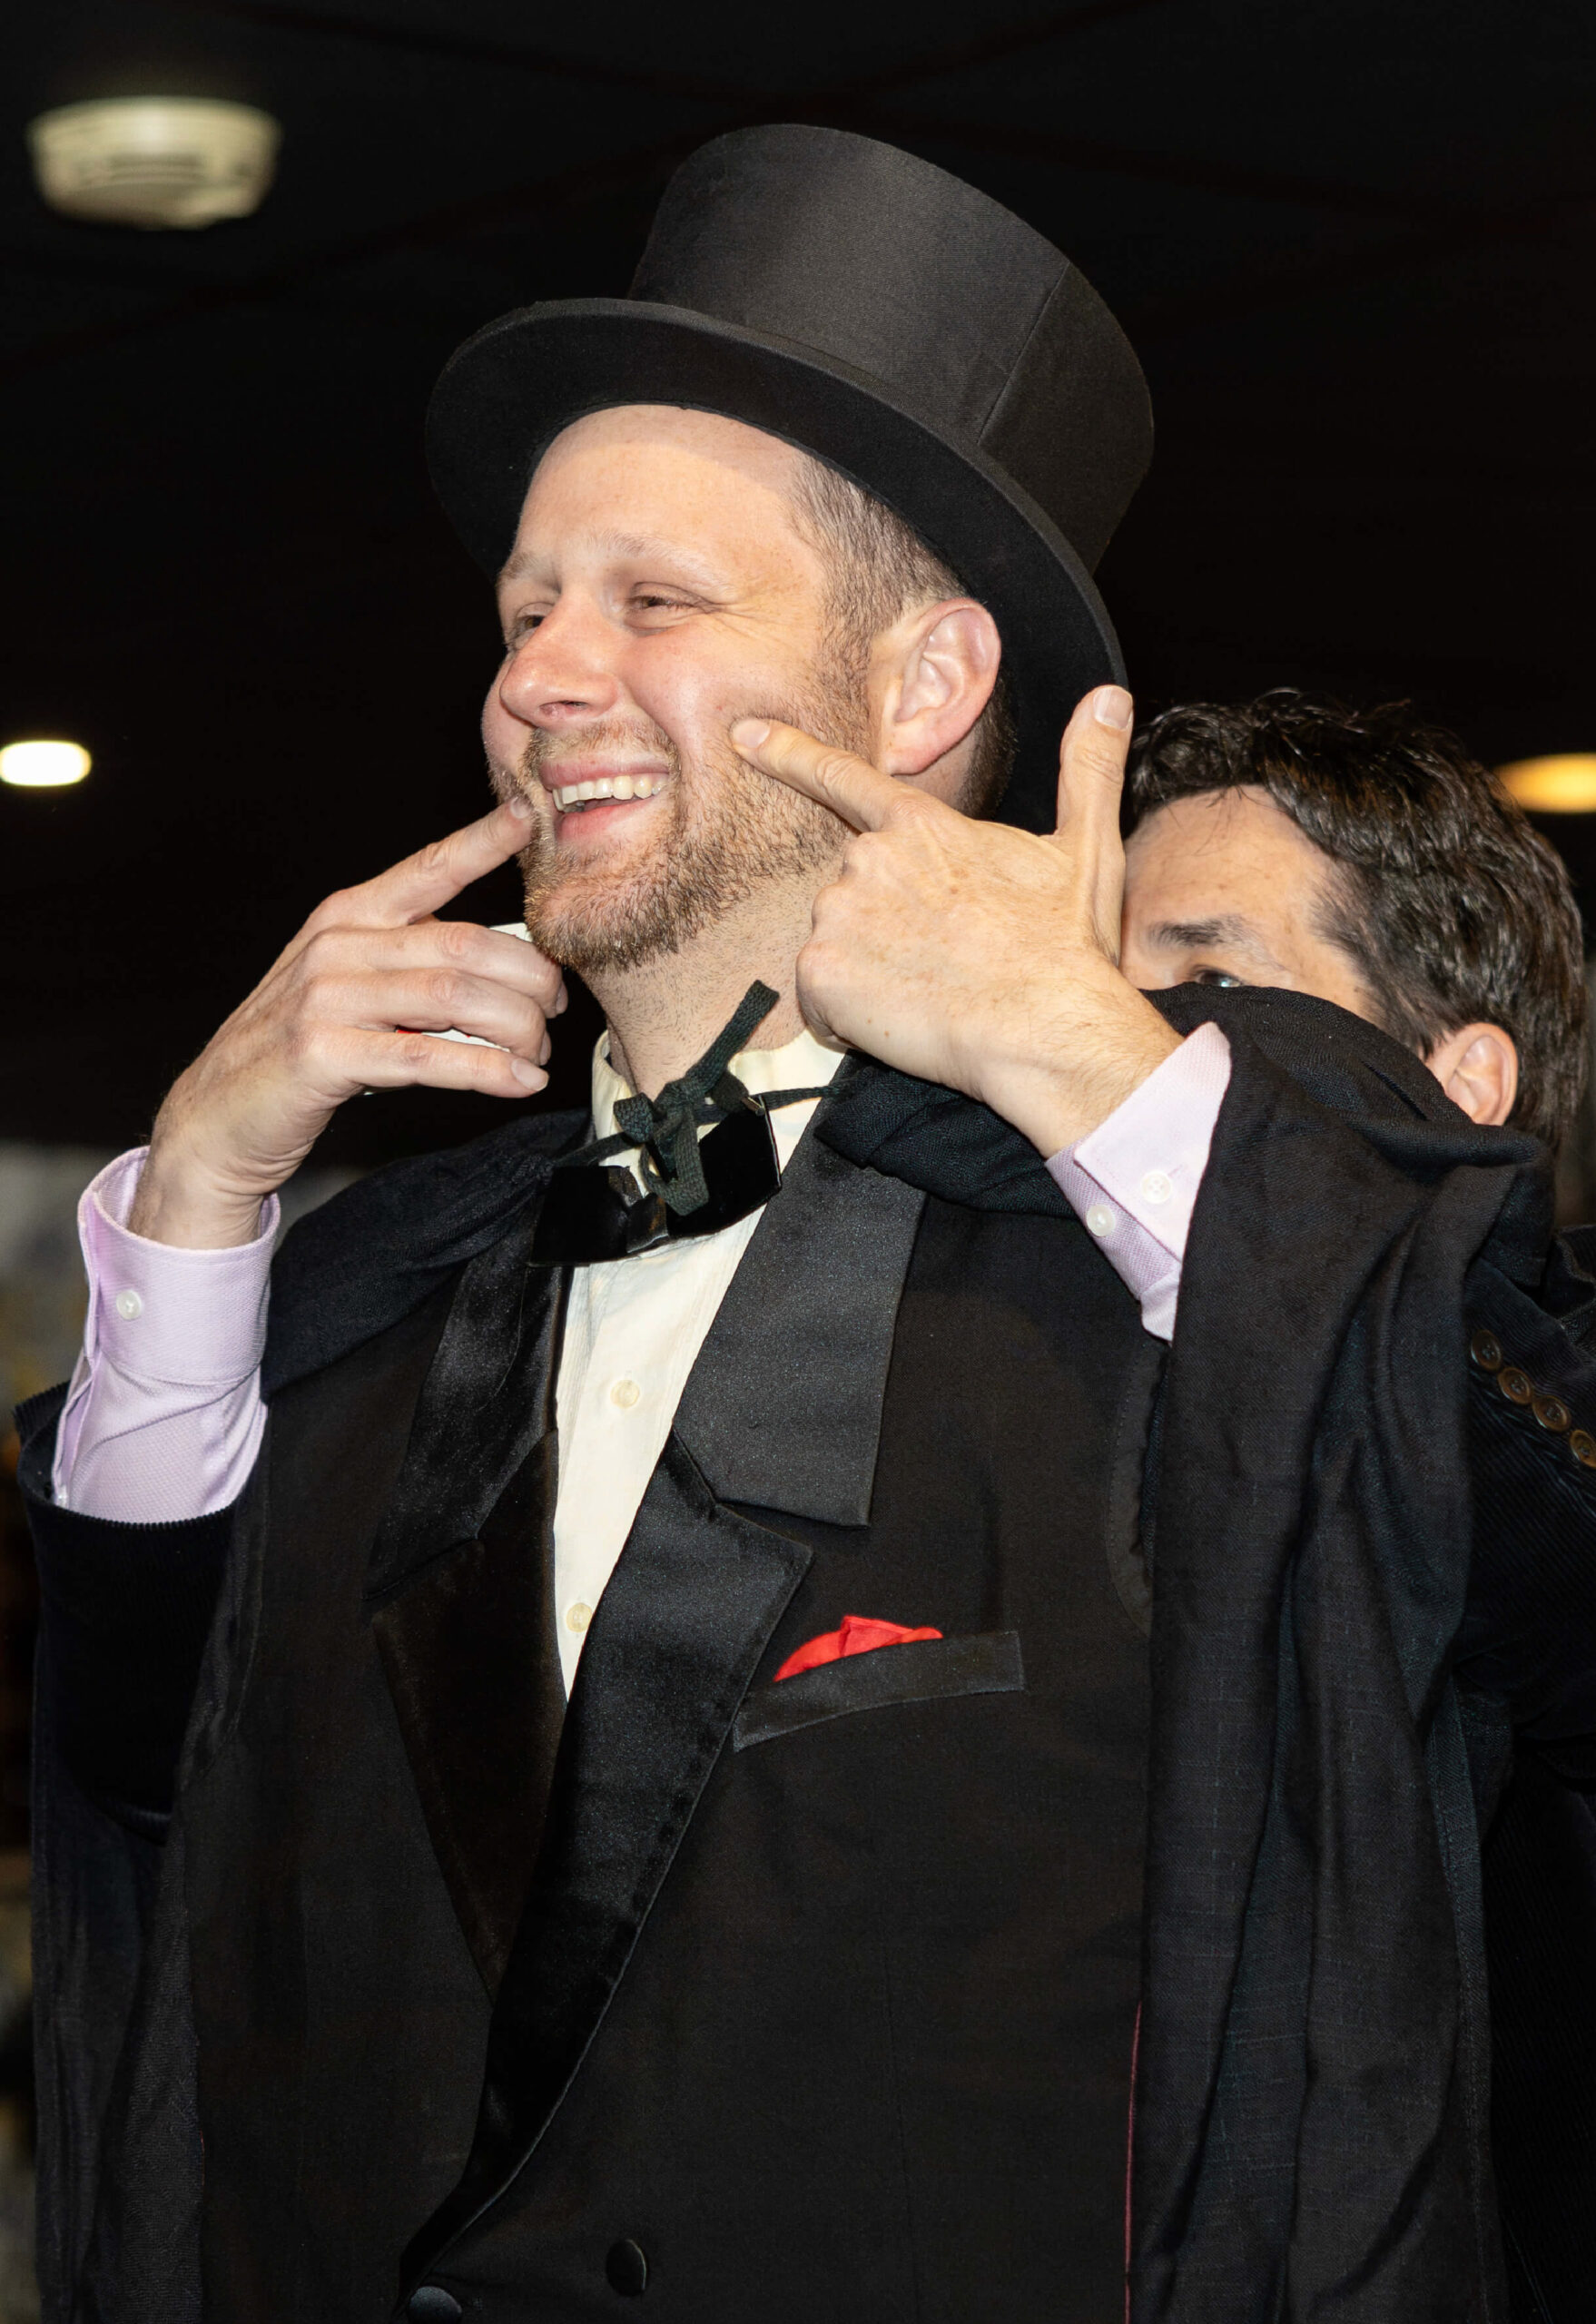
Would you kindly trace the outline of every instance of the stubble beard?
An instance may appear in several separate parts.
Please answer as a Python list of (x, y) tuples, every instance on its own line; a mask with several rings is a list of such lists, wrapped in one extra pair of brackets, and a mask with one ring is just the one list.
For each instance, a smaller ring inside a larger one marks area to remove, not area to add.
[[(695, 938), (771, 885), (822, 884), (837, 865), (848, 833), (834, 813), (746, 764), (726, 742), (690, 766), (664, 731), (651, 724), (606, 723), (581, 731), (583, 753), (611, 744), (664, 758), (670, 778), (650, 819), (655, 828), (648, 846), (622, 863), (585, 867), (563, 854), (549, 825), (540, 824), (519, 859), (525, 884), (525, 920), (531, 940), (547, 956), (584, 975), (624, 973), (680, 951)], [(820, 676), (798, 696), (762, 712), (844, 748), (862, 752), (869, 740), (862, 690), (833, 674)], [(520, 783), (536, 796), (545, 766), (571, 750), (572, 741), (535, 732), (519, 770)]]

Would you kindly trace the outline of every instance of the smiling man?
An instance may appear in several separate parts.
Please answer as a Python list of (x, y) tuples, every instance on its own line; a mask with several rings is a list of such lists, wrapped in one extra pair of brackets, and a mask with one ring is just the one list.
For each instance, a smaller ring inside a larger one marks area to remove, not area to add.
[[(1578, 1560), (1546, 1561), (1520, 1591), (1513, 1535), (1467, 1561), (1469, 1464), (1565, 1527), (1590, 1491), (1575, 1345), (1548, 1306), (1532, 1144), (1459, 1122), (1421, 1067), (1375, 1030), (1291, 995), (1142, 996), (1119, 971), (1118, 799), (1132, 709), (1089, 571), (1147, 462), (1147, 398), (1130, 349), (1076, 270), (1019, 221), (926, 163), (835, 132), (781, 127), (716, 141), (672, 181), (630, 299), (532, 307), (488, 328), (450, 362), (429, 422), (433, 477), (464, 541), (497, 582), (504, 648), (483, 714), (496, 812), (320, 908), (84, 1201), (91, 1311), (75, 1377), (23, 1415), (44, 1594), (37, 1928), (47, 2300), (59, 2318), (586, 2324), (635, 2302), (677, 2324), (1117, 2317), (1192, 2324), (1311, 2315), (1348, 2324), (1486, 2323), (1501, 2279), (1483, 2114), (1475, 1801), (1516, 1718), (1566, 1739), (1591, 1733), (1591, 1584)], [(569, 967), (604, 1007), (589, 1114), (520, 1114), (475, 1146), (378, 1174), (271, 1246), (275, 1194), (347, 1098), (417, 1081), (518, 1097), (539, 1087)], [(1174, 1350), (1117, 1273), (1122, 1217), (1093, 1176), (1171, 1087), (1215, 1098), (1203, 1216), (1177, 1158), (1142, 1191), (1191, 1227)], [(530, 940), (436, 917), (464, 884), (518, 853)], [(1532, 1412), (1491, 1384), (1482, 1452), (1464, 1431), (1465, 1298), (1482, 1382), (1535, 1378)]]

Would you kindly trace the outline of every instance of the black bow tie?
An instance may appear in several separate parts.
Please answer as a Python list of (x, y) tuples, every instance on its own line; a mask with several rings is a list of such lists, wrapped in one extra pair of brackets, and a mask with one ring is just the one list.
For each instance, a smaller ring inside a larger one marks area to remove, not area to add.
[[(674, 1241), (710, 1235), (742, 1219), (768, 1201), (781, 1187), (780, 1165), (769, 1113), (773, 1108), (823, 1096), (823, 1088), (778, 1092), (754, 1098), (729, 1069), (729, 1060), (775, 1003), (778, 995), (756, 981), (704, 1057), (652, 1100), (635, 1096), (616, 1105), (616, 1134), (585, 1147), (557, 1164), (535, 1230), (531, 1258), (534, 1265), (588, 1264), (641, 1255)], [(608, 1167), (608, 1157), (635, 1148), (644, 1185), (630, 1168)]]

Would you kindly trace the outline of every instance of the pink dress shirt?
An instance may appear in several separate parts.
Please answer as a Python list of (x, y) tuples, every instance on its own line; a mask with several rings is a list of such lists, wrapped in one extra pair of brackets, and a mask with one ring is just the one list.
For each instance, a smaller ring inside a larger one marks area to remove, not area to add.
[[(265, 1419), (257, 1378), (264, 1345), (270, 1261), (279, 1217), (275, 1198), (264, 1205), (257, 1239), (235, 1249), (193, 1252), (135, 1236), (124, 1226), (147, 1148), (121, 1156), (95, 1177), (79, 1203), (79, 1230), (90, 1291), (84, 1340), (59, 1428), (53, 1481), (57, 1502), (88, 1515), (128, 1522), (178, 1522), (226, 1508), (242, 1491), (257, 1456)], [(1201, 1026), (1097, 1129), (1047, 1164), (1059, 1187), (1137, 1298), (1148, 1333), (1171, 1339), (1187, 1232), (1230, 1070), (1229, 1046), (1218, 1027)]]

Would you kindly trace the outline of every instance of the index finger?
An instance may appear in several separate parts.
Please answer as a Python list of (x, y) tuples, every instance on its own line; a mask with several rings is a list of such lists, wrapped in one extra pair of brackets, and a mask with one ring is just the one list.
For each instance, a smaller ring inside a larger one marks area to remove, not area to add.
[(746, 761), (835, 812), (859, 831), (881, 829), (892, 807), (904, 796), (904, 786), (857, 756), (777, 722), (749, 718), (737, 722), (729, 731), (733, 744)]
[(359, 899), (359, 918), (378, 926), (408, 923), (429, 916), (467, 887), (503, 863), (527, 844), (533, 810), (518, 797), (476, 822), (430, 843), (353, 891), (345, 903)]

